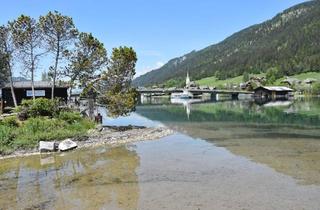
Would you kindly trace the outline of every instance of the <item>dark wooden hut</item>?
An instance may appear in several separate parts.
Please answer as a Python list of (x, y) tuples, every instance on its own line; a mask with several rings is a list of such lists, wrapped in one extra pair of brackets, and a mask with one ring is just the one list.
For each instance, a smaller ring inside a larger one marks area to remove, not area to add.
[(291, 95), (293, 90), (290, 88), (282, 86), (260, 86), (254, 90), (254, 97), (256, 98), (275, 99), (288, 99)]
[[(23, 99), (31, 99), (32, 97), (31, 81), (20, 81), (18, 82), (14, 82), (14, 88), (17, 101), (18, 105), (19, 104), (21, 103)], [(41, 97), (50, 99), (51, 98), (52, 90), (52, 83), (48, 81), (36, 81), (38, 82), (34, 82), (35, 92), (35, 96), (37, 97)], [(13, 107), (14, 105), (11, 92), (10, 85), (8, 84), (1, 89), (2, 95), (1, 93), (2, 108), (7, 107)], [(67, 102), (68, 96), (68, 86), (58, 85), (57, 85), (55, 89), (55, 93), (54, 97), (59, 98), (64, 101)]]

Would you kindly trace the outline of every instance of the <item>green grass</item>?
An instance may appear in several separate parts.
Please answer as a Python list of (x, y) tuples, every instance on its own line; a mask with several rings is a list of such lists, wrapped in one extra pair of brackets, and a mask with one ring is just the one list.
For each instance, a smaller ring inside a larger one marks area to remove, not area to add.
[[(315, 79), (319, 81), (320, 81), (320, 72), (306, 72), (308, 73), (303, 73), (291, 76), (289, 77), (291, 78), (295, 78), (302, 81), (306, 79), (311, 79), (309, 78)], [(277, 85), (284, 85), (280, 82), (287, 78), (283, 77), (279, 79), (277, 80), (276, 80), (274, 84)]]
[[(219, 80), (215, 77), (214, 76), (212, 77), (208, 77), (197, 81), (195, 82), (201, 86), (212, 86), (221, 87), (232, 84), (233, 85), (238, 85), (243, 82), (243, 76), (239, 76), (232, 78), (231, 78), (224, 80)], [(291, 76), (289, 77), (291, 78), (295, 78), (302, 81), (306, 79), (312, 78), (317, 80), (320, 81), (320, 72), (306, 72), (308, 73), (303, 73)], [(275, 81), (276, 82), (272, 85), (284, 85), (280, 83), (285, 79), (285, 77), (283, 77), (279, 79)], [(261, 77), (266, 75), (263, 73), (259, 74), (255, 74), (255, 76)]]
[(20, 149), (28, 149), (35, 148), (38, 144), (39, 141), (45, 141), (62, 140), (67, 138), (78, 137), (86, 135), (88, 130), (94, 128), (95, 124), (91, 120), (87, 119), (81, 118), (79, 114), (75, 113), (65, 113), (56, 118), (41, 117), (33, 118), (29, 118), (28, 120), (21, 122), (17, 120), (13, 117), (4, 121), (0, 122), (0, 154), (9, 154), (14, 151)]
[[(221, 87), (232, 84), (233, 85), (238, 85), (243, 82), (243, 76), (239, 76), (232, 78), (231, 78), (224, 80), (218, 80), (214, 75), (213, 77), (209, 77), (199, 80), (195, 82), (201, 86), (209, 86), (213, 87), (213, 86), (217, 87)], [(254, 76), (257, 76), (261, 77), (266, 75), (263, 73), (259, 74), (254, 74)], [(253, 74), (252, 75), (253, 77)]]

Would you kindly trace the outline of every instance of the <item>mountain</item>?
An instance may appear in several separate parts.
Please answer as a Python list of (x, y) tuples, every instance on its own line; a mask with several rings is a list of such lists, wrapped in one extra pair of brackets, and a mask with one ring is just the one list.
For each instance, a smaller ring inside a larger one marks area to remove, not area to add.
[(320, 0), (313, 0), (297, 5), (286, 10), (267, 21), (260, 24), (254, 25), (232, 35), (221, 42), (210, 46), (199, 51), (193, 51), (183, 56), (171, 60), (162, 67), (147, 73), (135, 79), (132, 83), (137, 86), (145, 86), (163, 83), (171, 79), (177, 80), (181, 80), (185, 78), (188, 71), (192, 79), (196, 80), (214, 75), (220, 79), (224, 79), (241, 75), (245, 72), (250, 73), (256, 73), (265, 72), (271, 68), (277, 69), (277, 76), (292, 75), (298, 73), (310, 71), (320, 71)]
[(29, 80), (24, 77), (14, 77), (12, 78), (13, 82), (16, 82), (27, 81), (31, 81)]

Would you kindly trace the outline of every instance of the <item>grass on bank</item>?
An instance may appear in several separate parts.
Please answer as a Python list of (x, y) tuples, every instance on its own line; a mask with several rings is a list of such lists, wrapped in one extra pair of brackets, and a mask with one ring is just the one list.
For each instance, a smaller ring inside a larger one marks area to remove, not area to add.
[[(200, 80), (199, 80), (195, 82), (201, 86), (219, 87), (223, 87), (226, 85), (230, 84), (234, 85), (238, 85), (241, 83), (243, 83), (243, 76), (241, 75), (236, 77), (223, 80), (220, 80), (215, 77), (216, 76), (204, 78)], [(259, 74), (252, 74), (252, 76), (254, 76), (261, 77), (266, 75), (263, 73)]]
[[(212, 77), (208, 77), (197, 81), (195, 82), (201, 86), (208, 86), (223, 87), (226, 85), (230, 84), (234, 85), (238, 85), (241, 83), (243, 83), (243, 76), (239, 76), (237, 77), (231, 78), (224, 80), (219, 80), (214, 76)], [(311, 78), (320, 81), (320, 72), (306, 72), (308, 73), (303, 73), (291, 76), (289, 77), (291, 78), (295, 78), (302, 81)], [(272, 84), (270, 85), (284, 85), (280, 82), (287, 78), (283, 77), (278, 79)], [(256, 76), (260, 77), (265, 76), (265, 73), (260, 73), (262, 74), (257, 74), (251, 76)]]
[[(295, 78), (301, 81), (308, 79), (315, 79), (319, 81), (320, 81), (320, 73), (318, 72), (306, 72), (308, 73), (303, 73), (291, 76), (289, 77), (291, 78)], [(277, 85), (284, 85), (280, 82), (287, 78), (283, 77), (281, 78), (276, 80), (274, 84)]]
[[(8, 117), (1, 121), (0, 122), (0, 154), (4, 155), (20, 149), (30, 149), (34, 148), (38, 146), (39, 141), (45, 141), (62, 140), (67, 138), (76, 137), (80, 137), (86, 135), (87, 131), (95, 126), (94, 122), (88, 119), (82, 118), (78, 112), (68, 111), (60, 111), (62, 112), (52, 114), (54, 116), (33, 116), (23, 121), (18, 120), (18, 118), (14, 116)], [(48, 113), (46, 114), (50, 115), (53, 113)], [(43, 106), (41, 109), (43, 110)]]

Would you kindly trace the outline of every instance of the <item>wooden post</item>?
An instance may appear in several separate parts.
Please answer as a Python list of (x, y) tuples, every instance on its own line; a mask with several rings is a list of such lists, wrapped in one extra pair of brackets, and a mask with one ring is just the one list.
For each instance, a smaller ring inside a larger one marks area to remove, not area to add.
[(0, 114), (3, 114), (3, 99), (1, 97), (0, 106)]

